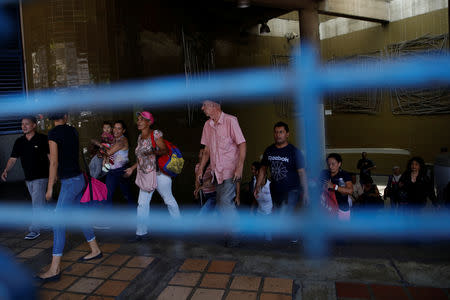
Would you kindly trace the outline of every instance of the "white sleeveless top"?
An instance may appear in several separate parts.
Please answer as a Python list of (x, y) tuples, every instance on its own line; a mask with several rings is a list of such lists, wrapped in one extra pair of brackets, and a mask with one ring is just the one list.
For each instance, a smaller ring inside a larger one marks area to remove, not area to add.
[(112, 155), (112, 158), (114, 162), (115, 163), (111, 165), (110, 169), (117, 169), (122, 167), (126, 165), (129, 161), (128, 155), (129, 149), (125, 150), (120, 150), (116, 152)]

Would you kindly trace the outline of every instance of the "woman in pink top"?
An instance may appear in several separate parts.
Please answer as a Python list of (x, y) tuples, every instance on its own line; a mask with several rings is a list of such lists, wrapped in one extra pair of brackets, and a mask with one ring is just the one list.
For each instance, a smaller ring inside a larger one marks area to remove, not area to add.
[[(138, 138), (137, 146), (135, 151), (137, 159), (137, 163), (125, 171), (125, 176), (129, 177), (137, 169), (136, 183), (140, 189), (138, 201), (137, 214), (138, 218), (145, 221), (149, 216), (150, 202), (155, 189), (158, 191), (168, 208), (169, 212), (172, 217), (180, 217), (178, 204), (172, 194), (172, 178), (160, 172), (157, 165), (157, 156), (166, 155), (168, 150), (163, 139), (163, 132), (149, 128), (154, 122), (153, 116), (149, 111), (137, 112), (137, 129), (141, 132)], [(145, 222), (138, 222), (135, 241), (140, 241), (144, 239), (148, 239), (148, 230)], [(155, 149), (152, 144), (152, 135), (156, 145)]]

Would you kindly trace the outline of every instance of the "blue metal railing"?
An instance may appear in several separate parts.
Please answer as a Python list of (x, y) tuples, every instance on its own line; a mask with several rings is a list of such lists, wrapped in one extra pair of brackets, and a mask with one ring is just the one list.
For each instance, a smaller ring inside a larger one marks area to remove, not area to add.
[[(2, 102), (0, 116), (5, 116), (82, 109), (100, 109), (104, 107), (127, 108), (133, 104), (163, 106), (178, 104), (191, 99), (219, 99), (229, 101), (235, 99), (255, 101), (281, 94), (294, 96), (297, 105), (302, 114), (298, 130), (303, 141), (308, 169), (310, 200), (311, 205), (300, 216), (287, 218), (276, 216), (265, 219), (253, 216), (243, 216), (231, 226), (238, 229), (242, 232), (253, 235), (265, 230), (287, 235), (298, 234), (304, 236), (307, 253), (312, 256), (323, 256), (326, 252), (328, 239), (342, 236), (428, 238), (450, 238), (450, 221), (449, 214), (444, 212), (411, 216), (404, 215), (396, 216), (388, 213), (364, 214), (354, 217), (350, 223), (337, 222), (326, 217), (320, 206), (320, 195), (321, 187), (318, 180), (324, 157), (324, 134), (321, 130), (322, 122), (320, 100), (326, 93), (373, 88), (415, 87), (450, 83), (450, 58), (446, 56), (435, 56), (395, 61), (385, 61), (377, 64), (361, 66), (349, 64), (337, 64), (326, 66), (320, 64), (313, 48), (306, 45), (294, 52), (295, 60), (289, 72), (278, 72), (268, 68), (243, 70), (230, 72), (218, 72), (194, 79), (187, 86), (184, 76), (173, 76), (143, 81), (115, 83), (110, 85), (102, 85), (86, 89), (65, 89), (57, 92), (48, 90), (31, 92), (27, 95), (12, 96)], [(187, 211), (181, 221), (172, 221), (157, 212), (152, 212), (151, 220), (147, 220), (153, 231), (169, 233), (188, 233), (197, 234), (207, 231), (212, 233), (229, 230), (228, 224), (209, 216), (201, 217)], [(66, 216), (43, 215), (42, 220), (65, 223), (74, 226), (101, 219), (106, 223), (124, 229), (132, 228), (136, 223), (135, 213), (129, 213), (125, 218), (119, 210), (104, 214), (82, 211)], [(27, 223), (31, 217), (23, 207), (7, 206), (0, 206), (0, 226), (14, 226)]]

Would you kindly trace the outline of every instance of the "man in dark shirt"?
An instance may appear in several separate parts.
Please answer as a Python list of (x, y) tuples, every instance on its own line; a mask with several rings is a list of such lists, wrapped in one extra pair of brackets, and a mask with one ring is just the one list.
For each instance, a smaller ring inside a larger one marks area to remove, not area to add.
[(257, 198), (267, 172), (267, 168), (270, 168), (271, 178), (271, 182), (270, 187), (274, 208), (286, 212), (292, 212), (299, 202), (301, 197), (303, 198), (303, 203), (307, 203), (308, 195), (308, 190), (303, 156), (297, 148), (288, 142), (289, 134), (289, 128), (287, 124), (283, 122), (279, 122), (274, 125), (274, 139), (275, 143), (268, 147), (264, 152), (260, 170), (255, 188), (254, 195)]
[(36, 216), (46, 205), (45, 195), (48, 182), (49, 170), (49, 148), (47, 136), (36, 132), (37, 121), (35, 117), (27, 116), (22, 119), (22, 128), (24, 135), (19, 138), (15, 141), (11, 155), (1, 176), (2, 181), (6, 181), (8, 173), (15, 164), (18, 158), (20, 158), (25, 176), (25, 180), (27, 187), (32, 199), (33, 216), (33, 220), (25, 239), (32, 240), (40, 236), (40, 228), (35, 222)]
[(360, 171), (360, 180), (364, 177), (371, 177), (371, 170), (375, 169), (376, 167), (376, 165), (371, 160), (367, 158), (367, 154), (366, 152), (362, 152), (362, 158), (358, 161), (357, 165), (357, 169), (361, 170)]

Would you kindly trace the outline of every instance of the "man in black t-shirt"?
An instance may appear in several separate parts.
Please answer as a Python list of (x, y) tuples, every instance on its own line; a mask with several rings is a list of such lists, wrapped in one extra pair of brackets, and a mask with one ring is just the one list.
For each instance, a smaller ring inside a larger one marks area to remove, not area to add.
[(49, 169), (49, 146), (47, 136), (36, 132), (37, 121), (35, 117), (27, 116), (22, 119), (22, 128), (24, 135), (20, 137), (15, 141), (11, 155), (1, 176), (2, 181), (6, 181), (8, 173), (15, 164), (18, 158), (20, 158), (25, 176), (25, 180), (27, 187), (32, 199), (33, 216), (33, 220), (25, 239), (32, 240), (40, 236), (40, 227), (35, 222), (36, 216), (46, 205), (45, 195), (48, 183)]
[(371, 177), (371, 171), (376, 168), (376, 165), (371, 160), (367, 158), (367, 154), (366, 152), (362, 152), (362, 158), (358, 161), (357, 165), (357, 169), (361, 170), (360, 171), (360, 181), (362, 185), (361, 178), (366, 177)]
[(275, 209), (279, 209), (283, 211), (292, 212), (299, 202), (301, 196), (303, 199), (303, 203), (307, 203), (308, 197), (308, 190), (303, 156), (297, 148), (288, 142), (289, 134), (289, 128), (287, 124), (283, 122), (279, 122), (274, 125), (274, 139), (275, 143), (268, 147), (264, 152), (260, 170), (255, 188), (254, 195), (256, 199), (257, 197), (265, 178), (268, 168), (270, 168), (271, 177), (270, 178), (271, 183), (270, 187), (273, 204)]

